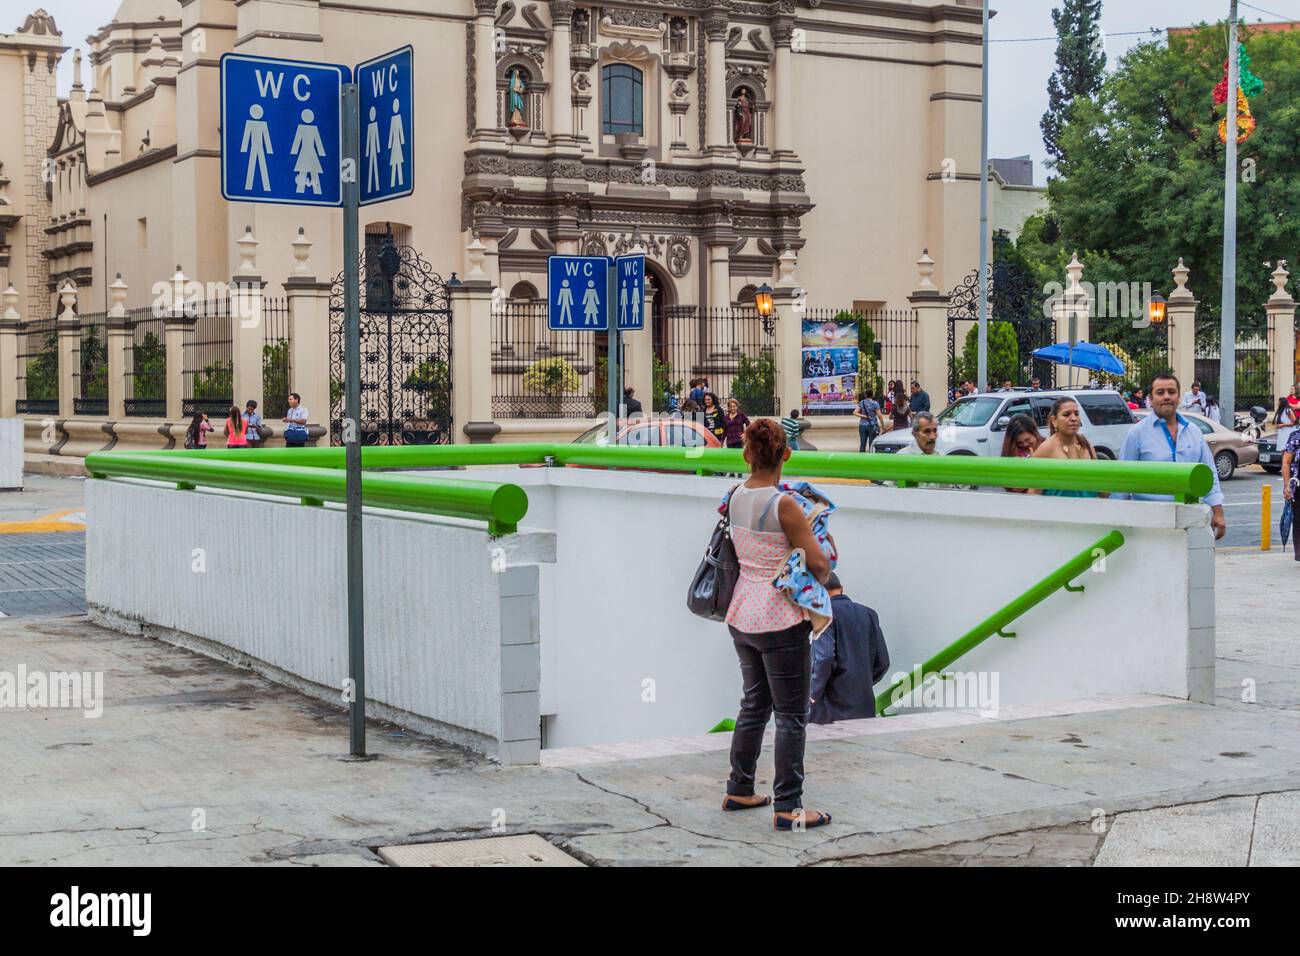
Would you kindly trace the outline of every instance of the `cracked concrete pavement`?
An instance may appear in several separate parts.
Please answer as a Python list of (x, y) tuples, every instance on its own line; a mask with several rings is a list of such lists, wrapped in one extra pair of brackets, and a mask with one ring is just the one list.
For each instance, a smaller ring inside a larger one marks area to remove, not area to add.
[[(346, 714), (251, 674), (162, 642), (106, 631), (76, 616), (0, 620), (0, 669), (104, 671), (105, 712), (97, 719), (58, 709), (0, 711), (0, 746), (8, 769), (0, 780), (0, 864), (143, 864), (382, 865), (374, 847), (529, 832), (540, 834), (590, 865), (903, 865), (1295, 863), (1300, 799), (1300, 671), (1289, 646), (1289, 620), (1277, 609), (1300, 567), (1275, 553), (1218, 556), (1218, 701), (1215, 707), (1185, 703), (877, 734), (809, 744), (807, 805), (835, 813), (833, 826), (804, 833), (775, 833), (767, 813), (720, 813), (726, 751), (552, 768), (502, 768), (458, 748), (376, 721), (369, 730), (372, 762), (348, 762)], [(759, 785), (771, 785), (771, 751), (760, 761)], [(1214, 839), (1188, 839), (1211, 828)]]

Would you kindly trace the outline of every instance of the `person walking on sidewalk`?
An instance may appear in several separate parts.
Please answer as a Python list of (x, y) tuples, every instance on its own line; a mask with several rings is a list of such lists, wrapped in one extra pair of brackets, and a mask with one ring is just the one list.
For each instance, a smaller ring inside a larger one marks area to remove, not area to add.
[[(799, 607), (772, 583), (794, 548), (803, 549), (809, 572), (822, 583), (830, 576), (831, 564), (798, 503), (780, 490), (781, 471), (791, 453), (783, 429), (771, 419), (757, 419), (745, 431), (744, 458), (751, 471), (749, 479), (732, 490), (727, 506), (733, 543), (741, 568), (726, 619), (740, 663), (743, 695), (730, 749), (731, 770), (722, 809), (735, 811), (774, 804), (773, 827), (778, 830), (806, 829), (830, 823), (830, 813), (803, 810), (804, 755), (811, 675), (810, 624)], [(754, 793), (756, 768), (766, 726), (774, 711), (776, 717), (774, 799)]]
[(854, 415), (858, 420), (860, 444), (859, 452), (863, 453), (870, 450), (880, 431), (882, 416), (880, 404), (874, 400), (874, 392), (870, 389), (865, 389), (854, 411)]
[(727, 408), (724, 420), (725, 448), (738, 449), (743, 447), (743, 435), (751, 420), (741, 410), (739, 402), (736, 398), (729, 398), (726, 403)]
[[(1296, 489), (1300, 481), (1300, 428), (1294, 428), (1289, 435), (1283, 454), (1282, 467), (1284, 499), (1293, 512), (1292, 523), (1289, 530), (1293, 540), (1293, 551), (1295, 560), (1300, 562), (1300, 521), (1293, 520), (1296, 502)], [(1282, 544), (1285, 548), (1285, 539)]]

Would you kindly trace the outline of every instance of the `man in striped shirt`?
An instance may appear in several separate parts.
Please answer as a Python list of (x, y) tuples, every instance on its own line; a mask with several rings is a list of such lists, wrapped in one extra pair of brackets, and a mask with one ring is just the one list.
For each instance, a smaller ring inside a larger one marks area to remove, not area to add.
[(811, 426), (806, 420), (800, 420), (800, 410), (792, 409), (789, 415), (781, 419), (781, 425), (786, 435), (788, 445), (792, 451), (800, 450), (799, 437), (803, 430)]

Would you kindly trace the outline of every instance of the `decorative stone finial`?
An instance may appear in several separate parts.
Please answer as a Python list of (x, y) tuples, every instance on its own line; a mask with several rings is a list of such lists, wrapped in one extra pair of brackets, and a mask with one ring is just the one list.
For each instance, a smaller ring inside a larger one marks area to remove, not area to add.
[(1287, 259), (1278, 260), (1277, 266), (1271, 276), (1276, 289), (1269, 299), (1269, 303), (1290, 303), (1294, 300), (1285, 288), (1290, 275), (1287, 269)]
[(72, 88), (78, 90), (83, 89), (82, 72), (82, 52), (79, 48), (74, 51), (73, 58), (73, 79)]
[(238, 268), (238, 274), (242, 276), (254, 276), (258, 274), (255, 260), (257, 247), (259, 242), (254, 236), (251, 225), (246, 227), (245, 233), (236, 243), (241, 261)]
[(125, 317), (125, 302), (129, 288), (122, 278), (121, 273), (117, 273), (115, 281), (109, 287), (110, 297), (113, 304), (109, 313), (111, 317)]
[(1083, 292), (1080, 281), (1084, 270), (1084, 266), (1080, 261), (1078, 257), (1077, 251), (1073, 252), (1071, 261), (1067, 266), (1066, 271), (1069, 278), (1069, 286), (1066, 291), (1072, 293), (1079, 293)]
[(778, 258), (778, 276), (776, 288), (781, 289), (795, 289), (798, 284), (795, 274), (797, 263), (797, 254), (787, 245)]
[(915, 293), (934, 293), (939, 291), (932, 280), (936, 262), (930, 257), (926, 248), (916, 263), (918, 268), (919, 280)]
[(71, 281), (65, 281), (65, 283), (59, 292), (59, 300), (62, 306), (62, 310), (59, 315), (59, 319), (70, 319), (75, 318), (77, 299), (78, 297), (76, 288)]
[(1190, 271), (1184, 263), (1184, 259), (1180, 256), (1177, 266), (1171, 271), (1174, 277), (1175, 287), (1170, 294), (1169, 301), (1194, 299), (1194, 295), (1186, 285)]
[(16, 306), (19, 299), (19, 294), (11, 283), (0, 296), (4, 304), (3, 320), (8, 321), (19, 321), (20, 315), (17, 311)]
[(292, 275), (298, 277), (309, 277), (312, 273), (306, 264), (313, 244), (305, 235), (305, 228), (300, 226), (296, 237), (291, 243), (293, 254), (297, 264), (294, 269)]
[(171, 280), (172, 290), (172, 314), (179, 315), (183, 313), (185, 304), (185, 292), (188, 281), (182, 270), (181, 265), (177, 263), (176, 270)]
[(470, 268), (465, 277), (465, 281), (490, 281), (490, 277), (483, 268), (483, 264), (486, 254), (486, 247), (480, 239), (477, 233), (475, 233), (472, 242), (466, 247)]

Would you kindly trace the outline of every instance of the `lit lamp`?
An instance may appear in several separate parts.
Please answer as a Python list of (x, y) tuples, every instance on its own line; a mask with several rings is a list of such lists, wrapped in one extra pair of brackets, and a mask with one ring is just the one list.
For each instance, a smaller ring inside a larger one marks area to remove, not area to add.
[(762, 320), (763, 327), (766, 334), (771, 334), (772, 326), (769, 320), (773, 313), (773, 289), (765, 282), (756, 289), (754, 299), (757, 312)]
[(1164, 322), (1166, 318), (1166, 302), (1165, 298), (1158, 294), (1154, 294), (1150, 299), (1148, 305), (1148, 315), (1151, 323), (1159, 324)]

